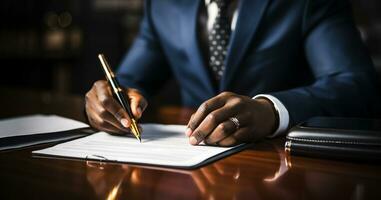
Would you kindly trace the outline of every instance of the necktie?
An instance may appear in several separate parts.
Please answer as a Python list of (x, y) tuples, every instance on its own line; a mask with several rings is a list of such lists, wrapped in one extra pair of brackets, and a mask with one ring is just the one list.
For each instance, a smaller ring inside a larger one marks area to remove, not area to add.
[(225, 69), (224, 63), (227, 53), (227, 46), (229, 41), (230, 33), (231, 33), (230, 22), (227, 15), (227, 0), (213, 0), (217, 5), (218, 9), (218, 13), (214, 23), (208, 37), (209, 45), (209, 65), (217, 81), (221, 79)]

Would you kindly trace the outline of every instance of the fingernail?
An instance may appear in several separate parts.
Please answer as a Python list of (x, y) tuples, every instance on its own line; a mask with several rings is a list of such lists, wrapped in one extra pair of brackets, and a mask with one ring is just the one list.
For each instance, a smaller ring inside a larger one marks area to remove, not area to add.
[(121, 120), (121, 124), (126, 128), (130, 127), (128, 126), (130, 125), (128, 120), (124, 118), (122, 119)]
[(190, 144), (195, 145), (198, 143), (197, 139), (193, 136), (189, 138), (191, 139), (189, 140), (190, 142)]
[(192, 130), (189, 128), (187, 128), (185, 132), (186, 136), (188, 136), (188, 137), (192, 134)]

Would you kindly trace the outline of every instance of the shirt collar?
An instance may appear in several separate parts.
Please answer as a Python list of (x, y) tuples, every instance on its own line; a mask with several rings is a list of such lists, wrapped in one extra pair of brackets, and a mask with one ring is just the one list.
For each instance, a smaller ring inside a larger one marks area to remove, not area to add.
[(213, 2), (210, 0), (203, 0), (205, 1), (205, 5), (207, 5), (207, 6), (211, 4)]

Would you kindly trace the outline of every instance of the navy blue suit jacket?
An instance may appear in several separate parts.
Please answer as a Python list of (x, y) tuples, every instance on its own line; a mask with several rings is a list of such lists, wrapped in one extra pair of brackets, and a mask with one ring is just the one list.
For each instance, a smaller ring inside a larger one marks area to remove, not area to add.
[(273, 95), (281, 101), (289, 111), (293, 123), (298, 122), (313, 116), (345, 116), (349, 117), (368, 116), (373, 112), (378, 97), (374, 69), (370, 58), (352, 21), (350, 4), (345, 0), (302, 0), (292, 1), (270, 0), (240, 0), (238, 7), (238, 18), (236, 28), (231, 37), (226, 62), (226, 69), (218, 88), (214, 88), (201, 54), (197, 31), (197, 22), (198, 12), (203, 0), (146, 0), (145, 13), (140, 32), (133, 45), (121, 65), (118, 72), (119, 80), (123, 85), (139, 89), (147, 96), (154, 94), (166, 80), (173, 77), (179, 82), (183, 102), (185, 106), (197, 107), (204, 101), (226, 90), (251, 97), (261, 93)]

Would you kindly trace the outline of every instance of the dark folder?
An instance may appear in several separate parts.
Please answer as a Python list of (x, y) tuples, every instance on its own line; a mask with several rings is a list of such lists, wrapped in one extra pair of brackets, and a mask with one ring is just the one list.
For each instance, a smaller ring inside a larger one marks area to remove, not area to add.
[(31, 135), (26, 135), (10, 137), (2, 138), (0, 140), (0, 151), (18, 149), (27, 147), (37, 145), (49, 143), (62, 142), (83, 137), (87, 136), (95, 132), (94, 130), (88, 127), (86, 128), (82, 128), (64, 131), (48, 133), (35, 134)]
[(371, 119), (336, 118), (318, 117), (309, 120), (296, 126), (290, 130), (287, 136), (287, 140), (285, 145), (286, 151), (289, 151), (293, 155), (298, 155), (342, 160), (365, 161), (381, 161), (381, 120)]

